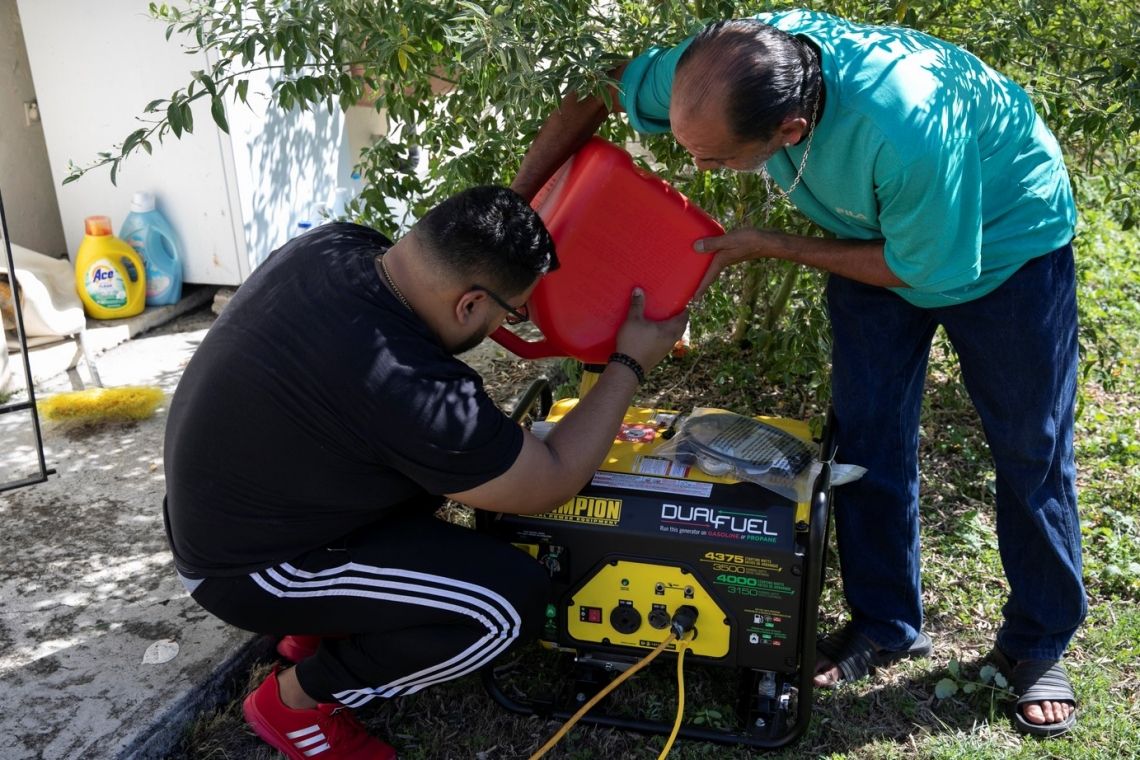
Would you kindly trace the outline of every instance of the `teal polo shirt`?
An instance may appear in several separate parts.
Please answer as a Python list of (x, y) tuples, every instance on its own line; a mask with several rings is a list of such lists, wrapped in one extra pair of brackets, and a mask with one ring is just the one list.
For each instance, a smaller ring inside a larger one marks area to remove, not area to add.
[[(1020, 87), (961, 48), (908, 28), (860, 25), (824, 13), (796, 10), (759, 14), (755, 18), (794, 35), (806, 36), (821, 49), (826, 98), (800, 185), (788, 197), (809, 219), (842, 239), (883, 240), (887, 267), (908, 286), (892, 289), (917, 307), (941, 307), (976, 299), (994, 290), (1028, 260), (1051, 252), (1073, 239), (1077, 217), (1069, 180), (1059, 146)], [(673, 48), (651, 48), (631, 62), (623, 73), (621, 101), (634, 128), (642, 132), (668, 132), (670, 98), (676, 62), (692, 38)], [(808, 141), (778, 151), (765, 165), (776, 183), (786, 191), (794, 179)]]

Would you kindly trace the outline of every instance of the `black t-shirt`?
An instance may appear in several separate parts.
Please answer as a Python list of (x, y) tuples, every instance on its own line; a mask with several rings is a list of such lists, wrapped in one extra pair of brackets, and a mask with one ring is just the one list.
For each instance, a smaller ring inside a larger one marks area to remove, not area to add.
[(444, 350), (424, 323), (400, 303), (381, 281), (374, 260), (391, 242), (373, 230), (352, 224), (327, 224), (279, 248), (238, 290), (187, 365), (170, 406), (165, 439), (166, 525), (178, 569), (191, 576), (242, 574), (299, 556), (412, 503), (439, 504), (438, 495), (474, 488), (507, 471), (522, 449), (522, 431), (486, 396), (479, 374)]

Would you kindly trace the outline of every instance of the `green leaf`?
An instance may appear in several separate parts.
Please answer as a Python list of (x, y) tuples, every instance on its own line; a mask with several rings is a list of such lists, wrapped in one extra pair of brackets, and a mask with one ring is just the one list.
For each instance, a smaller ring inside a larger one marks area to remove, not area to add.
[(960, 677), (960, 662), (956, 659), (951, 659), (948, 664), (948, 670), (952, 676), (956, 679)]
[(129, 135), (123, 143), (121, 153), (125, 155), (132, 151), (146, 135), (147, 130), (145, 128), (137, 130)]
[(212, 100), (211, 105), (211, 114), (218, 127), (224, 132), (229, 134), (228, 122), (226, 116), (225, 106), (223, 100), (219, 97), (215, 96)]
[(171, 129), (176, 137), (180, 137), (183, 131), (182, 110), (176, 102), (171, 102), (167, 109), (167, 120)]
[(995, 666), (991, 664), (986, 664), (981, 668), (979, 676), (983, 684), (988, 684), (994, 681), (995, 677), (999, 672)]
[(296, 87), (294, 83), (290, 81), (281, 82), (277, 89), (277, 94), (278, 100), (282, 108), (287, 111), (291, 110), (296, 99), (295, 95)]
[(217, 89), (213, 79), (204, 72), (196, 72), (196, 77), (212, 98), (217, 96)]
[(953, 679), (945, 678), (939, 681), (935, 688), (935, 696), (939, 699), (947, 699), (957, 693), (958, 689), (957, 683)]
[(409, 60), (408, 56), (402, 48), (397, 50), (397, 61), (402, 72), (406, 72), (409, 64)]
[(996, 686), (1003, 689), (1008, 688), (1009, 684), (1008, 679), (999, 670), (994, 676), (994, 682)]

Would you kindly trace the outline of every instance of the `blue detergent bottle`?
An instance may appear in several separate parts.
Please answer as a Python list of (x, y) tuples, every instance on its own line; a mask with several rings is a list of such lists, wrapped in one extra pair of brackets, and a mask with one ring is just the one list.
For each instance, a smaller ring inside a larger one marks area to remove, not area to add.
[(177, 302), (181, 296), (183, 277), (182, 261), (177, 237), (169, 223), (156, 208), (154, 194), (147, 192), (137, 192), (133, 195), (129, 213), (123, 223), (119, 236), (135, 249), (143, 260), (146, 272), (146, 306), (170, 305)]

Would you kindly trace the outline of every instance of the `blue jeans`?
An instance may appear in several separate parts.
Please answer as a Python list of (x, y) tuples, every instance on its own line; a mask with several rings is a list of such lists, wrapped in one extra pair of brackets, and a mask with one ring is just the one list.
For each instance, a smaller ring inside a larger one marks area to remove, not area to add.
[[(976, 300), (944, 308), (920, 309), (888, 290), (832, 275), (826, 291), (833, 334), (833, 399), (837, 420), (838, 461), (869, 468), (861, 480), (835, 489), (835, 520), (844, 589), (855, 629), (889, 651), (907, 647), (923, 624), (919, 547), (918, 438), (920, 411), (931, 341), (937, 326), (942, 324), (959, 357), (964, 384), (978, 412), (996, 469), (996, 525), (1000, 553), (1009, 589), (996, 644), (1013, 659), (1058, 659), (1086, 614), (1072, 439), (1078, 356), (1074, 264), (1071, 244), (1032, 260), (996, 290)], [(969, 557), (963, 557), (963, 583), (970, 583)]]

